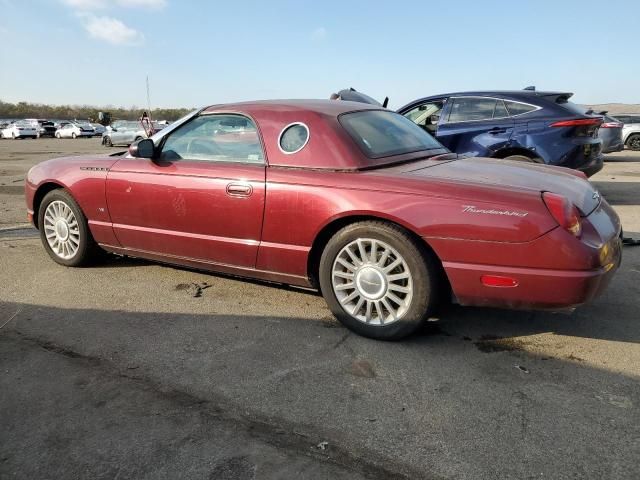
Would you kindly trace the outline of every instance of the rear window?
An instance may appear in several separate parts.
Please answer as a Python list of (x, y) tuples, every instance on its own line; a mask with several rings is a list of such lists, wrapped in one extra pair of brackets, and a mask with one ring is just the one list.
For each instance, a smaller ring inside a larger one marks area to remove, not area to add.
[(426, 150), (443, 149), (445, 148), (430, 135), (410, 120), (399, 114), (388, 111), (370, 110), (343, 114), (339, 116), (339, 121), (367, 157), (373, 159)]

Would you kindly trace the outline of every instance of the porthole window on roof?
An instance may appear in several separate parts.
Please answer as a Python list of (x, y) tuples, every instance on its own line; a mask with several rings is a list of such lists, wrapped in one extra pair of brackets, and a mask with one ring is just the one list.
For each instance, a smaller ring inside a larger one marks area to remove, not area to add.
[(279, 146), (282, 151), (287, 154), (292, 154), (301, 150), (307, 143), (309, 139), (309, 129), (305, 124), (297, 122), (286, 126), (282, 131), (279, 138)]

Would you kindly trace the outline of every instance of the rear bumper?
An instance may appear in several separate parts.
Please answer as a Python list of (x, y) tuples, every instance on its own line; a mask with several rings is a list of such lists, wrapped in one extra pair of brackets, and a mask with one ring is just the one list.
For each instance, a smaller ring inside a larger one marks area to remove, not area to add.
[(577, 170), (581, 171), (588, 177), (590, 177), (601, 170), (603, 168), (604, 160), (602, 154), (600, 154), (593, 158), (588, 162), (576, 168)]
[[(577, 306), (589, 302), (601, 294), (610, 282), (620, 263), (620, 255), (615, 262), (596, 270), (586, 271), (570, 271), (518, 268), (511, 268), (453, 263), (448, 263), (443, 266), (451, 283), (456, 285), (455, 291), (458, 302), (462, 305), (487, 306), (520, 309), (537, 309), (560, 310)], [(481, 276), (489, 274), (517, 279), (516, 287), (492, 287), (483, 285), (480, 280)]]

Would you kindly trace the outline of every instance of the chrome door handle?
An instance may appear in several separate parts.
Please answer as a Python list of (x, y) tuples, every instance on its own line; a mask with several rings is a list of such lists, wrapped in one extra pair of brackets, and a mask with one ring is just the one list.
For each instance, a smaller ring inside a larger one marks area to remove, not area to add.
[(252, 190), (253, 190), (251, 185), (246, 183), (229, 183), (226, 188), (226, 191), (229, 196), (240, 197), (248, 197), (252, 194)]

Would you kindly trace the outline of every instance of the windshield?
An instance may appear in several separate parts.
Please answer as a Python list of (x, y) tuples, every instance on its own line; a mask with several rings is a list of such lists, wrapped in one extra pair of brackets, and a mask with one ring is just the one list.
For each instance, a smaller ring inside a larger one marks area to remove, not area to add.
[(373, 159), (421, 151), (440, 149), (446, 149), (438, 141), (410, 120), (399, 114), (389, 111), (370, 110), (343, 114), (338, 118), (341, 124), (368, 158)]

